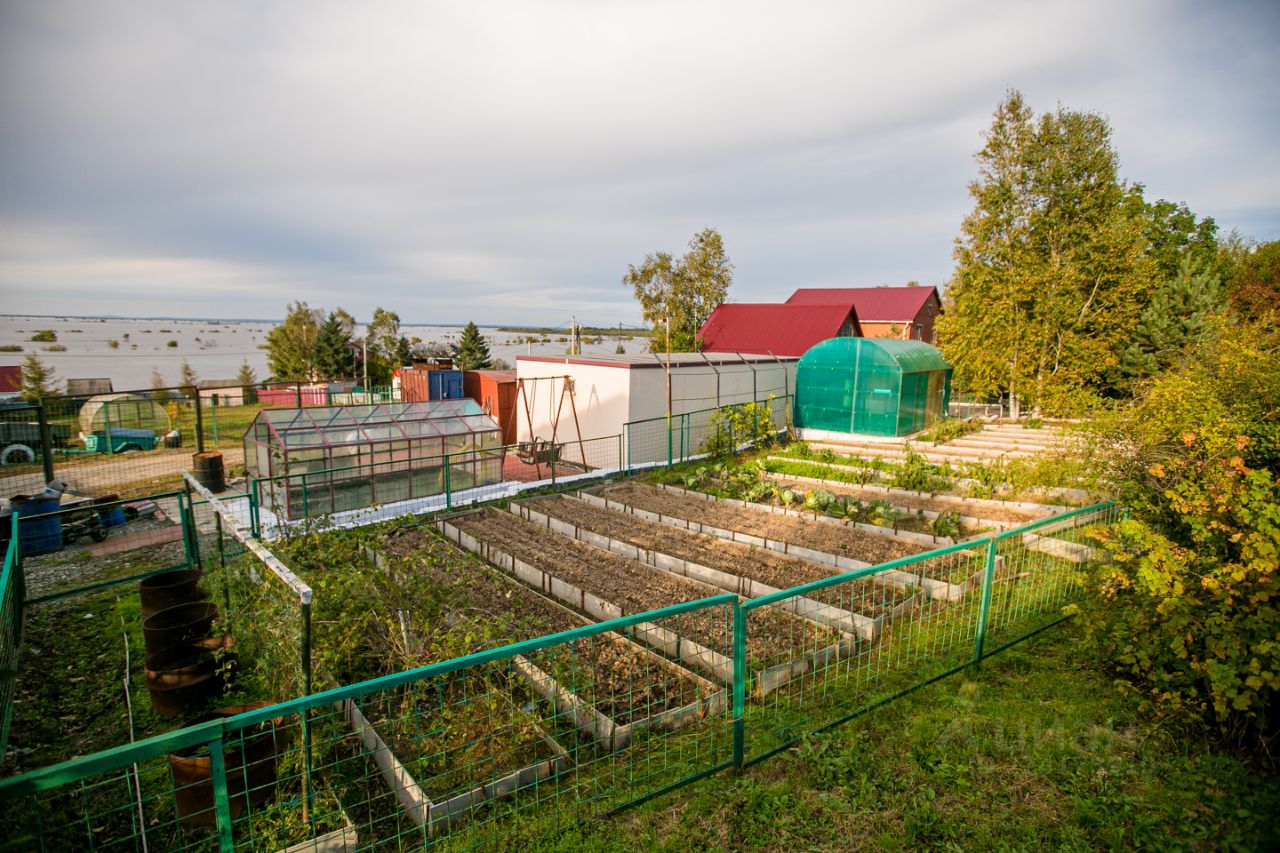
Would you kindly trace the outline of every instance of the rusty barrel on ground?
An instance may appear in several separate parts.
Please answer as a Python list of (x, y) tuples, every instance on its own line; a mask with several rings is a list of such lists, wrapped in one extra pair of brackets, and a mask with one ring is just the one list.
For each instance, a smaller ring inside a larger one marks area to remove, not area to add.
[(193, 462), (192, 475), (197, 482), (215, 494), (225, 491), (226, 486), (223, 456), (220, 451), (211, 451), (193, 454), (192, 458)]
[(153, 614), (143, 620), (143, 634), (147, 654), (157, 654), (172, 648), (205, 640), (210, 636), (213, 622), (218, 614), (217, 606), (208, 602), (195, 602), (168, 607)]
[[(230, 814), (233, 819), (244, 814), (250, 805), (260, 806), (274, 795), (277, 781), (277, 761), (286, 744), (287, 729), (283, 718), (274, 718), (226, 735), (224, 741), (224, 757)], [(206, 745), (195, 745), (170, 754), (169, 758), (175, 790), (176, 811), (182, 824), (188, 827), (213, 826), (215, 818), (211, 764)], [(189, 725), (230, 717), (267, 706), (266, 701), (244, 705), (228, 706), (190, 720)]]
[(198, 570), (175, 570), (151, 576), (140, 581), (139, 590), (142, 616), (144, 620), (162, 610), (178, 605), (203, 602), (208, 598), (200, 586), (202, 572)]
[(203, 708), (222, 691), (224, 684), (220, 663), (212, 651), (195, 645), (182, 644), (157, 652), (147, 654), (145, 666), (146, 683), (153, 712), (162, 717), (175, 717), (190, 714)]

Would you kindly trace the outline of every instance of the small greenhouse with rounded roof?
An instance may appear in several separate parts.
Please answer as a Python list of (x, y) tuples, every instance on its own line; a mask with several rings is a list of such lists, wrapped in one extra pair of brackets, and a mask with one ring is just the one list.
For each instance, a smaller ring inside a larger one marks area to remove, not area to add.
[(796, 374), (795, 425), (802, 429), (881, 436), (904, 436), (924, 429), (946, 415), (952, 370), (936, 347), (916, 341), (879, 338), (832, 338), (811, 347), (800, 360)]
[(263, 505), (282, 517), (292, 519), (432, 496), (503, 481), (503, 451), (499, 425), (470, 399), (357, 406), (263, 409), (243, 436), (247, 476), (262, 479), (258, 494)]
[(163, 405), (149, 397), (127, 393), (114, 393), (94, 396), (85, 401), (78, 414), (80, 429), (83, 434), (104, 433), (110, 430), (143, 430), (162, 435), (170, 430), (170, 419)]

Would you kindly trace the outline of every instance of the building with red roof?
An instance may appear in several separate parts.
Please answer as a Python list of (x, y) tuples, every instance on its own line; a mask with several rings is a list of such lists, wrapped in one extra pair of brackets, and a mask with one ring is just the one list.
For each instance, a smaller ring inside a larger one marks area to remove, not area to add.
[(736, 352), (798, 358), (818, 342), (832, 338), (861, 336), (859, 315), (850, 304), (759, 304), (725, 303), (717, 307), (699, 330), (703, 352)]
[(931, 286), (885, 287), (864, 288), (798, 288), (787, 301), (787, 305), (812, 305), (832, 304), (852, 307), (861, 326), (862, 336), (872, 338), (890, 337), (934, 343), (936, 339), (934, 323), (942, 308), (937, 288)]

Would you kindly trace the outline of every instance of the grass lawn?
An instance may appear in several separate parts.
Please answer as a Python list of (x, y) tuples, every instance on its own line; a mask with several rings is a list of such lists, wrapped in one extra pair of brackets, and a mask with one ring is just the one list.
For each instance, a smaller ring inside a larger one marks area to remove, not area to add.
[(1040, 850), (1147, 849), (1275, 849), (1280, 842), (1280, 778), (1213, 750), (1191, 734), (1136, 721), (1135, 702), (1120, 696), (1103, 673), (1079, 662), (1073, 628), (1058, 628), (987, 661), (981, 670), (963, 673), (920, 691), (736, 776), (722, 775), (693, 784), (618, 817), (520, 848), (546, 851), (729, 850), (830, 851), (870, 849)]

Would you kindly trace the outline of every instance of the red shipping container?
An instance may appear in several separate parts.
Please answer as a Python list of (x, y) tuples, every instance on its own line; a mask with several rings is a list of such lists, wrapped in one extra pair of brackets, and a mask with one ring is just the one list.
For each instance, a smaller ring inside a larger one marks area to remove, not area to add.
[(515, 371), (478, 370), (464, 372), (464, 395), (477, 402), (484, 410), (497, 421), (502, 432), (503, 445), (510, 445), (516, 442), (517, 419), (516, 413), (517, 381)]

